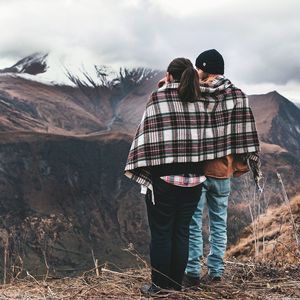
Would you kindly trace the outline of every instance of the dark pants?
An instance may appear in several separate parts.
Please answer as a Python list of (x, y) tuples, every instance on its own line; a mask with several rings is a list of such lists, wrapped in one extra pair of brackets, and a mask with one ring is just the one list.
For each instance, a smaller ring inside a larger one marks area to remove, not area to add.
[(201, 195), (201, 185), (194, 187), (179, 187), (165, 182), (159, 178), (155, 178), (153, 182), (155, 205), (151, 202), (151, 193), (148, 191), (146, 198), (148, 218), (151, 234), (150, 255), (152, 270), (152, 282), (156, 285), (162, 288), (172, 288), (177, 290), (181, 290), (181, 285), (188, 258), (189, 236), (189, 225), (196, 208)]

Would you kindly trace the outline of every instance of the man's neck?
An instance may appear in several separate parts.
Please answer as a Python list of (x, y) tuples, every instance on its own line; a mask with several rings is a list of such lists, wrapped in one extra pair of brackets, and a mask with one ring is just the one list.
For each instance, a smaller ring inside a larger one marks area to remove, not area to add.
[(204, 78), (206, 79), (201, 80), (202, 82), (207, 83), (211, 82), (218, 76), (220, 75), (217, 74), (209, 74), (208, 77)]

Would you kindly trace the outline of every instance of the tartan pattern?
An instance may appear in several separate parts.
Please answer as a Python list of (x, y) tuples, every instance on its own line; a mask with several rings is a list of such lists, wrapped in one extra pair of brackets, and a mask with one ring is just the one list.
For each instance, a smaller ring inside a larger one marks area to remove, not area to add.
[(238, 154), (255, 152), (259, 151), (259, 142), (253, 115), (246, 95), (223, 76), (218, 76), (212, 83), (201, 85), (201, 97), (198, 101), (191, 103), (184, 103), (179, 99), (177, 90), (180, 83), (170, 83), (153, 92), (148, 102), (141, 122), (138, 128), (129, 153), (125, 171), (125, 175), (137, 182), (148, 187), (152, 184), (149, 171), (145, 167), (174, 163), (197, 162), (223, 157), (229, 154)]
[(194, 174), (184, 174), (180, 175), (176, 175), (162, 176), (161, 179), (170, 184), (182, 187), (193, 187), (198, 185), (202, 183), (206, 180), (206, 177), (204, 176), (198, 176)]
[(258, 153), (249, 153), (251, 154), (247, 154), (246, 160), (248, 165), (248, 168), (251, 169), (254, 179), (254, 180), (259, 191), (262, 192), (263, 190), (260, 184), (260, 181), (263, 177), (261, 170), (261, 164), (260, 159), (258, 155)]

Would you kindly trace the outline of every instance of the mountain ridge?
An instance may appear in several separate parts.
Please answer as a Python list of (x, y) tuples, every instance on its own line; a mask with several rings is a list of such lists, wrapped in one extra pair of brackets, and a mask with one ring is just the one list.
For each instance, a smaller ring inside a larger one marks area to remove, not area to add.
[(278, 145), (285, 148), (298, 158), (300, 155), (300, 109), (293, 103), (275, 91), (262, 95), (250, 95), (249, 97), (251, 106), (254, 114), (261, 140), (267, 143)]

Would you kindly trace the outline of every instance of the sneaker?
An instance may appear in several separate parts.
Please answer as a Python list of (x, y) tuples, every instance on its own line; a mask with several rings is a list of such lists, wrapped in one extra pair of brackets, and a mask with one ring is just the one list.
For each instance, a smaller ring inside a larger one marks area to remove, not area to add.
[(149, 285), (150, 284), (147, 284), (143, 285), (140, 289), (141, 293), (146, 296), (154, 296), (162, 292), (162, 289), (157, 286), (153, 284)]
[(220, 282), (222, 281), (222, 277), (220, 276), (212, 276), (207, 273), (206, 275), (205, 273), (205, 275), (201, 277), (200, 282), (203, 284), (208, 285), (214, 283)]
[(185, 274), (183, 280), (183, 285), (185, 288), (198, 287), (200, 284), (200, 277), (198, 276), (191, 276), (187, 274)]

